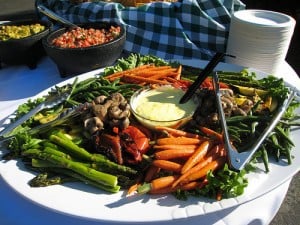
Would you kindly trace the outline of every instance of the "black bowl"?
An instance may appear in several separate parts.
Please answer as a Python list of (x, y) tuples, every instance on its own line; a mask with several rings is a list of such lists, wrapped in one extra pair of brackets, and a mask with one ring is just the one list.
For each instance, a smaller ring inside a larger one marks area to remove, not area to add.
[(100, 22), (96, 23), (92, 23), (80, 24), (79, 26), (83, 28), (108, 29), (112, 26), (121, 26), (121, 31), (120, 36), (113, 40), (109, 42), (103, 44), (82, 48), (63, 48), (55, 46), (51, 44), (53, 39), (68, 31), (68, 28), (62, 28), (52, 32), (45, 38), (43, 40), (43, 45), (47, 54), (56, 64), (60, 74), (63, 77), (71, 75), (74, 75), (90, 71), (99, 68), (111, 65), (119, 58), (123, 50), (124, 45), (126, 40), (126, 34), (124, 26), (115, 23), (105, 22)]
[(25, 64), (32, 69), (36, 68), (38, 60), (45, 55), (45, 52), (42, 44), (42, 40), (50, 31), (52, 27), (52, 23), (47, 21), (37, 20), (17, 20), (19, 21), (14, 21), (1, 24), (0, 27), (4, 25), (14, 25), (18, 26), (23, 25), (27, 25), (39, 23), (45, 26), (45, 30), (33, 35), (24, 38), (18, 39), (12, 39), (4, 41), (0, 41), (0, 69), (2, 63), (9, 65)]

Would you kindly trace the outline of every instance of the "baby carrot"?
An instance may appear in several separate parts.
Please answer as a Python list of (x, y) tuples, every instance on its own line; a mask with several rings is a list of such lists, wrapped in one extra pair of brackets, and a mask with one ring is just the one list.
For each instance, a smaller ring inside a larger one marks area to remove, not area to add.
[(189, 170), (200, 161), (202, 160), (207, 153), (211, 146), (212, 145), (211, 142), (207, 141), (204, 141), (188, 159), (183, 166), (181, 172), (183, 174), (187, 172)]
[(182, 71), (182, 65), (179, 65), (179, 66), (176, 72), (177, 72), (177, 74), (175, 78), (176, 80), (180, 80)]
[(191, 174), (187, 177), (186, 177), (185, 181), (188, 182), (194, 181), (202, 178), (206, 176), (209, 171), (214, 171), (224, 165), (226, 161), (225, 157), (220, 157), (216, 159), (209, 163), (201, 169)]
[(170, 176), (166, 176), (160, 177), (155, 179), (150, 182), (151, 187), (151, 191), (155, 191), (163, 188), (170, 187), (171, 187), (172, 183), (176, 180), (178, 176), (176, 175), (168, 175)]
[(127, 192), (127, 196), (129, 196), (133, 194), (135, 192), (136, 192), (139, 186), (140, 185), (142, 185), (140, 183), (136, 183), (132, 185), (128, 188)]
[(157, 167), (168, 171), (179, 172), (181, 171), (182, 165), (180, 163), (172, 162), (174, 161), (164, 160), (154, 160), (152, 163), (153, 165)]
[(155, 153), (154, 154), (155, 158), (157, 159), (166, 160), (178, 158), (190, 157), (194, 152), (196, 150), (191, 149), (187, 149), (181, 148), (183, 149), (177, 149), (165, 150), (159, 151)]
[(204, 133), (209, 136), (217, 139), (217, 142), (218, 140), (221, 144), (223, 141), (223, 135), (209, 128), (205, 127), (200, 127), (200, 130)]
[(196, 144), (181, 145), (171, 144), (167, 144), (163, 145), (154, 145), (153, 148), (157, 150), (177, 149), (181, 149), (183, 148), (188, 149), (192, 149), (194, 150), (200, 145)]
[(153, 165), (151, 165), (146, 172), (144, 179), (145, 182), (149, 182), (154, 179), (154, 178), (158, 173), (160, 170), (160, 168)]
[(148, 64), (144, 65), (142, 65), (138, 67), (122, 71), (118, 72), (105, 76), (105, 78), (111, 81), (117, 79), (117, 78), (121, 78), (124, 74), (127, 74), (132, 72), (136, 72), (151, 68), (152, 67), (154, 67), (154, 65)]
[(192, 182), (185, 184), (181, 186), (174, 187), (172, 186), (168, 186), (160, 189), (154, 190), (151, 189), (149, 193), (152, 194), (166, 194), (171, 193), (179, 189), (182, 190), (189, 191), (187, 190), (192, 190), (197, 188), (201, 188), (202, 184), (202, 182), (192, 181)]
[(212, 150), (211, 149), (208, 155), (203, 158), (205, 159), (203, 159), (193, 167), (180, 176), (173, 184), (173, 188), (174, 187), (178, 185), (186, 182), (186, 178), (191, 175), (191, 174), (196, 172), (200, 170), (208, 164), (212, 162), (214, 160), (220, 156), (216, 153), (219, 151), (219, 145), (215, 145)]
[(173, 192), (176, 191), (177, 188), (173, 188), (172, 186), (168, 186), (160, 189), (158, 189), (154, 190), (156, 189), (152, 189), (148, 192), (151, 194), (168, 194)]
[(177, 145), (192, 145), (199, 144), (203, 141), (198, 138), (192, 138), (181, 136), (183, 137), (171, 137), (161, 138), (157, 139), (156, 143), (159, 145), (170, 145), (168, 144)]
[(177, 129), (168, 127), (161, 126), (157, 126), (154, 128), (158, 131), (164, 131), (169, 133), (173, 136), (178, 136), (176, 137), (182, 136), (192, 138), (199, 138), (199, 135), (192, 133)]
[(150, 78), (155, 79), (161, 79), (167, 77), (173, 77), (177, 76), (177, 74), (176, 69), (172, 68), (174, 69), (170, 69), (163, 71), (161, 71), (157, 72), (151, 76), (150, 77)]
[(131, 74), (126, 74), (120, 79), (125, 82), (129, 82), (136, 83), (145, 82), (149, 84), (168, 84), (170, 83), (164, 80), (160, 80), (148, 78), (143, 77)]

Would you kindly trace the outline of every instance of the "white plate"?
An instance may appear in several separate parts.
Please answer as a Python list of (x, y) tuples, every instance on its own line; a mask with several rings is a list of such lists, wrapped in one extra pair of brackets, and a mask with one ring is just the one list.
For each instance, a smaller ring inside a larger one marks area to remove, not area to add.
[[(29, 188), (28, 181), (34, 177), (34, 174), (26, 170), (21, 162), (13, 160), (6, 162), (0, 161), (0, 173), (3, 178), (14, 190), (22, 195), (26, 198), (42, 206), (61, 213), (95, 220), (111, 222), (126, 222), (130, 223), (139, 222), (160, 222), (195, 217), (205, 214), (215, 212), (245, 203), (269, 192), (291, 178), (300, 168), (300, 152), (295, 149), (291, 152), (295, 157), (292, 164), (288, 166), (286, 162), (276, 163), (270, 163), (270, 173), (265, 175), (263, 165), (259, 165), (260, 171), (249, 174), (249, 185), (242, 196), (235, 198), (225, 199), (218, 202), (210, 199), (202, 198), (191, 198), (187, 201), (180, 201), (171, 195), (155, 196), (146, 195), (129, 197), (125, 197), (126, 192), (120, 192), (116, 194), (110, 194), (86, 185), (79, 183), (74, 183), (63, 185), (58, 185), (41, 188)], [(242, 67), (229, 64), (220, 64), (218, 69), (229, 71), (240, 71)], [(183, 60), (182, 63), (187, 65), (203, 67), (206, 65), (207, 61), (191, 61)], [(295, 138), (300, 135), (300, 130), (292, 131), (292, 138), (296, 146), (300, 146), (300, 140)], [(98, 73), (99, 70), (81, 75), (79, 79), (84, 79)], [(73, 81), (73, 78), (59, 84), (60, 86)], [(47, 93), (48, 89), (39, 94), (39, 96)], [(3, 148), (0, 152), (0, 157), (5, 151)], [(259, 73), (263, 76), (265, 74)]]

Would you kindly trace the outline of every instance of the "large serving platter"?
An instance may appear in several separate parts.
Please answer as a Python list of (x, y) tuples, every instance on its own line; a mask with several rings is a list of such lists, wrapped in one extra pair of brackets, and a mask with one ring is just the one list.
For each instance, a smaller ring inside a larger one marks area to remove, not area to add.
[[(114, 194), (110, 194), (81, 183), (71, 183), (63, 185), (58, 185), (40, 188), (32, 188), (28, 185), (28, 181), (34, 177), (33, 173), (24, 168), (22, 162), (13, 160), (6, 162), (0, 161), (0, 173), (3, 178), (11, 188), (29, 200), (42, 206), (60, 213), (99, 221), (129, 223), (181, 221), (187, 218), (193, 218), (237, 206), (266, 194), (290, 179), (294, 175), (300, 170), (300, 153), (299, 149), (300, 143), (299, 137), (300, 129), (292, 131), (291, 137), (294, 142), (296, 147), (291, 151), (294, 157), (292, 165), (288, 165), (286, 161), (274, 162), (270, 161), (270, 172), (266, 175), (263, 164), (258, 164), (258, 170), (248, 175), (249, 181), (249, 185), (242, 196), (216, 201), (212, 199), (202, 198), (190, 198), (186, 201), (177, 200), (173, 195), (145, 195), (126, 197), (126, 191)], [(216, 70), (233, 71), (239, 71), (244, 68), (236, 65), (221, 63)], [(182, 64), (202, 68), (208, 63), (205, 61), (181, 60)], [(101, 72), (103, 70), (96, 70), (79, 76), (80, 81)], [(56, 85), (61, 86), (71, 82), (76, 78), (74, 77)], [(39, 93), (36, 97), (47, 94), (50, 88)], [(259, 78), (266, 76), (263, 72), (256, 71)], [(9, 111), (14, 111), (18, 105), (11, 105)], [(0, 149), (0, 156), (7, 151), (4, 149)], [(293, 82), (287, 80), (288, 84)]]

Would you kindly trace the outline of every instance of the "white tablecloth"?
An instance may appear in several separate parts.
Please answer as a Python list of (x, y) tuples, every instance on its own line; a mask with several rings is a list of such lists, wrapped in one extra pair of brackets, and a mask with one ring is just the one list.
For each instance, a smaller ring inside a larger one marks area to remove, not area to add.
[[(31, 70), (24, 66), (3, 67), (0, 71), (0, 125), (5, 117), (5, 116), (12, 113), (18, 104), (29, 98), (34, 96), (53, 85), (67, 79), (61, 78), (54, 64), (49, 58), (45, 57), (41, 61), (35, 70)], [(0, 176), (0, 225), (52, 225), (56, 224), (63, 225), (80, 225), (105, 224), (105, 223), (71, 216), (59, 213), (45, 208), (30, 201), (17, 193), (10, 187), (6, 183)], [(284, 183), (272, 191), (260, 197), (238, 206), (216, 212), (217, 213), (208, 214), (191, 219), (186, 219), (186, 224), (209, 224), (222, 225), (227, 224), (242, 225), (249, 224), (254, 225), (265, 224), (269, 224), (272, 219), (276, 214), (281, 205), (289, 186), (290, 180)], [(290, 74), (293, 78), (298, 79), (297, 75), (287, 63), (282, 66), (283, 74)], [(172, 224), (180, 224), (176, 221), (169, 222)], [(113, 224), (110, 221), (106, 224)], [(166, 224), (161, 222), (158, 224)], [(183, 221), (181, 219), (180, 225)]]

